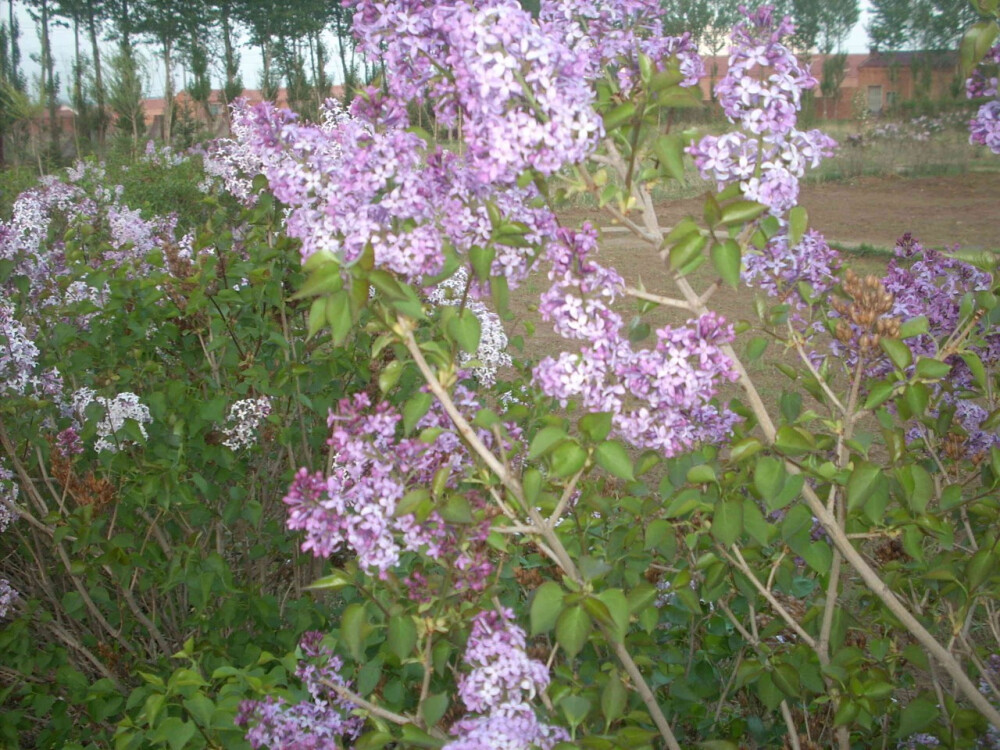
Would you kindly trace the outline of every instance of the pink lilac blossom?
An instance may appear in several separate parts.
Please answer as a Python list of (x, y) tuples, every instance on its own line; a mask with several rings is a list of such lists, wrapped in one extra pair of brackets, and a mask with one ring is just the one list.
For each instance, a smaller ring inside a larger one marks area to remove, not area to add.
[(559, 742), (569, 740), (569, 735), (563, 728), (541, 724), (528, 702), (549, 685), (548, 669), (542, 662), (530, 659), (525, 652), (526, 640), (524, 631), (513, 623), (513, 612), (509, 610), (480, 612), (474, 617), (463, 660), (472, 670), (459, 679), (459, 694), (468, 711), (487, 715), (461, 718), (450, 728), (456, 739), (446, 744), (443, 750), (528, 750), (533, 747), (549, 750)]
[[(468, 550), (467, 543), (488, 535), (488, 523), (474, 527), (466, 542), (434, 511), (421, 521), (412, 514), (397, 514), (398, 504), (413, 489), (431, 486), (441, 471), (449, 477), (444, 486), (455, 490), (471, 459), (440, 406), (435, 404), (416, 426), (420, 430), (432, 427), (442, 431), (428, 443), (418, 437), (400, 438), (396, 434), (403, 416), (385, 401), (373, 406), (365, 393), (342, 399), (329, 418), (334, 464), (329, 476), (300, 469), (284, 500), (288, 508), (287, 528), (306, 531), (302, 549), (322, 558), (342, 549), (349, 549), (357, 555), (359, 566), (384, 576), (398, 564), (404, 551), (421, 552), (428, 558), (458, 567), (464, 580), (463, 586), (479, 591), (493, 568), (487, 561)], [(460, 408), (469, 409), (477, 404), (471, 392), (458, 386), (453, 397)], [(491, 436), (484, 431), (481, 437), (489, 441)]]
[(482, 182), (512, 184), (527, 168), (551, 175), (565, 165), (579, 162), (593, 150), (603, 133), (602, 121), (593, 108), (594, 96), (584, 75), (588, 59), (542, 28), (515, 0), (490, 0), (474, 4), (461, 0), (400, 0), (396, 2), (353, 0), (355, 11), (354, 29), (361, 52), (378, 55), (385, 61), (390, 95), (402, 101), (432, 101), (438, 121), (448, 128), (461, 123), (471, 168)]
[(621, 277), (591, 260), (596, 247), (596, 232), (588, 225), (578, 232), (561, 230), (559, 240), (548, 247), (553, 287), (543, 295), (541, 313), (563, 337), (587, 340), (588, 345), (578, 351), (545, 358), (532, 371), (535, 385), (565, 408), (572, 399), (588, 412), (611, 412), (615, 435), (640, 449), (656, 449), (669, 457), (690, 449), (699, 443), (723, 440), (738, 420), (735, 414), (712, 403), (720, 381), (737, 379), (732, 362), (720, 348), (733, 339), (732, 328), (716, 315), (709, 313), (681, 328), (664, 327), (656, 331), (657, 343), (653, 349), (635, 349), (623, 334), (622, 320), (608, 305), (624, 287)]
[(361, 732), (364, 722), (363, 717), (351, 715), (356, 706), (340, 696), (330, 685), (349, 688), (350, 684), (340, 674), (344, 664), (341, 659), (322, 643), (323, 633), (312, 631), (304, 634), (300, 643), (302, 656), (295, 673), (309, 694), (309, 698), (292, 704), (280, 697), (268, 696), (262, 701), (243, 701), (235, 719), (236, 726), (248, 727), (246, 738), (253, 748), (267, 748), (271, 750), (325, 750), (344, 746), (343, 742), (355, 740)]
[(997, 67), (1000, 63), (1000, 42), (992, 47), (981, 62), (966, 81), (966, 92), (969, 99), (993, 98), (982, 105), (970, 122), (970, 143), (984, 145), (995, 154), (1000, 154), (1000, 99), (996, 98), (998, 94), (998, 86)]
[(263, 396), (256, 399), (246, 399), (235, 402), (230, 408), (226, 418), (226, 424), (221, 428), (226, 437), (222, 444), (234, 451), (252, 446), (256, 441), (258, 429), (261, 423), (271, 412), (271, 405), (269, 397)]

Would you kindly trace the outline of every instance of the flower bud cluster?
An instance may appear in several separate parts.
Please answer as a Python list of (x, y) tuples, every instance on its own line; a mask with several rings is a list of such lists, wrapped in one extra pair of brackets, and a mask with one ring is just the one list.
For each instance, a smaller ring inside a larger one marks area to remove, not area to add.
[(719, 381), (737, 379), (731, 361), (719, 348), (733, 339), (733, 329), (712, 312), (681, 328), (665, 327), (656, 331), (657, 343), (653, 349), (635, 349), (624, 334), (621, 317), (608, 306), (625, 286), (620, 276), (591, 260), (596, 247), (596, 232), (588, 225), (579, 232), (560, 230), (560, 241), (549, 245), (548, 257), (553, 266), (548, 274), (554, 285), (542, 296), (541, 313), (563, 337), (589, 342), (577, 353), (566, 352), (542, 360), (533, 371), (535, 385), (565, 407), (573, 399), (587, 412), (611, 412), (615, 435), (640, 449), (655, 449), (670, 457), (703, 442), (716, 442), (725, 438), (738, 417), (712, 403)]
[(831, 298), (831, 306), (841, 318), (837, 324), (835, 335), (839, 342), (858, 351), (863, 356), (869, 356), (877, 351), (881, 337), (892, 338), (899, 337), (900, 318), (887, 316), (893, 309), (894, 299), (877, 276), (869, 275), (862, 280), (848, 267), (843, 287), (844, 292), (851, 301), (836, 297)]
[(300, 646), (303, 658), (298, 665), (295, 673), (309, 693), (309, 699), (292, 704), (270, 695), (261, 701), (243, 701), (234, 722), (237, 726), (249, 727), (245, 737), (253, 748), (267, 748), (271, 750), (300, 750), (304, 748), (329, 748), (342, 747), (343, 740), (352, 741), (360, 735), (364, 722), (360, 716), (351, 715), (355, 705), (338, 694), (332, 686), (351, 687), (340, 674), (343, 667), (343, 661), (322, 643), (323, 633), (312, 631), (303, 634)]
[(222, 444), (234, 451), (252, 446), (256, 441), (257, 431), (261, 423), (271, 412), (271, 405), (270, 400), (266, 395), (255, 399), (245, 399), (235, 402), (230, 408), (226, 418), (226, 423), (222, 430), (226, 437)]
[[(383, 577), (398, 564), (403, 551), (421, 552), (429, 558), (456, 568), (456, 589), (482, 590), (493, 567), (471, 548), (488, 534), (489, 522), (473, 526), (466, 537), (446, 523), (435, 510), (419, 520), (413, 513), (398, 513), (398, 505), (409, 492), (435, 486), (445, 476), (444, 489), (456, 490), (472, 459), (438, 403), (415, 425), (419, 431), (434, 428), (441, 431), (429, 442), (417, 437), (399, 438), (397, 433), (403, 416), (385, 401), (373, 407), (367, 394), (361, 393), (342, 400), (327, 420), (332, 431), (329, 442), (334, 454), (334, 467), (328, 476), (300, 469), (284, 500), (288, 508), (287, 528), (307, 533), (301, 548), (323, 558), (346, 548), (356, 554), (359, 566)], [(459, 386), (453, 396), (460, 408), (471, 409), (477, 404), (471, 392)], [(484, 431), (480, 436), (489, 443), (493, 438)]]
[(984, 145), (995, 154), (1000, 154), (1000, 98), (998, 98), (998, 82), (997, 69), (1000, 64), (1000, 43), (996, 43), (966, 81), (966, 92), (969, 99), (980, 99), (992, 97), (991, 101), (984, 103), (970, 122), (970, 143)]
[(556, 743), (570, 739), (564, 728), (540, 724), (529, 702), (549, 685), (548, 669), (542, 662), (530, 659), (526, 652), (526, 633), (513, 623), (513, 612), (509, 610), (480, 612), (473, 618), (472, 629), (462, 661), (472, 668), (470, 673), (461, 677), (459, 683), (459, 694), (468, 711), (486, 716), (463, 718), (453, 725), (451, 731), (456, 738), (444, 746), (445, 750), (494, 750), (501, 748), (516, 750), (535, 748), (550, 750)]

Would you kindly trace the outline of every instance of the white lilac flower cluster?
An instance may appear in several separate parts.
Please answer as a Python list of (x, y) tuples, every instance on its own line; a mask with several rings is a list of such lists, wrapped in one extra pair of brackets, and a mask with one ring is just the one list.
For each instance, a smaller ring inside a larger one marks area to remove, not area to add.
[(149, 437), (144, 425), (152, 422), (152, 417), (147, 406), (143, 405), (136, 394), (129, 392), (123, 392), (110, 399), (96, 395), (92, 388), (82, 388), (73, 393), (70, 402), (70, 410), (72, 415), (81, 422), (85, 421), (87, 407), (92, 403), (98, 403), (103, 410), (96, 426), (97, 439), (93, 447), (97, 452), (108, 451), (114, 453), (133, 442), (116, 434), (123, 428), (127, 420), (135, 421), (143, 438)]
[[(744, 197), (767, 206), (771, 214), (784, 222), (786, 214), (798, 201), (799, 181), (808, 166), (814, 168), (832, 153), (837, 143), (819, 130), (801, 131), (796, 128), (803, 92), (816, 86), (816, 80), (781, 40), (795, 31), (789, 17), (777, 18), (771, 6), (761, 6), (733, 29), (729, 71), (717, 85), (716, 93), (728, 119), (741, 129), (719, 136), (706, 136), (688, 148), (703, 178), (716, 182), (720, 190), (728, 184), (738, 183)], [(786, 298), (797, 292), (799, 282), (808, 282), (817, 293), (832, 285), (838, 258), (819, 233), (811, 233), (791, 249), (784, 231), (761, 253), (746, 255), (747, 279), (755, 281), (771, 293)]]
[(475, 355), (463, 352), (459, 361), (463, 368), (475, 362), (471, 370), (479, 382), (486, 386), (494, 386), (499, 368), (512, 365), (512, 359), (507, 352), (508, 340), (500, 317), (479, 300), (472, 298), (465, 298), (470, 279), (467, 269), (460, 267), (452, 276), (435, 287), (428, 296), (428, 301), (436, 305), (463, 306), (476, 316), (480, 323), (481, 332), (479, 346)]
[(681, 328), (665, 327), (656, 331), (657, 343), (653, 349), (635, 349), (625, 334), (622, 318), (609, 307), (615, 296), (625, 289), (619, 274), (592, 261), (597, 248), (597, 232), (587, 224), (579, 233), (561, 229), (560, 240), (549, 245), (548, 256), (552, 266), (548, 276), (554, 285), (542, 296), (539, 312), (563, 337), (587, 342), (582, 350), (544, 358), (533, 370), (534, 384), (564, 407), (573, 399), (587, 412), (611, 412), (614, 435), (640, 449), (654, 449), (670, 457), (704, 442), (717, 442), (728, 436), (738, 416), (711, 403), (720, 382), (737, 378), (731, 362), (720, 347), (733, 339), (732, 328), (711, 312)]
[(992, 153), (1000, 155), (1000, 102), (997, 69), (1000, 64), (1000, 43), (996, 43), (966, 81), (966, 91), (968, 99), (978, 99), (991, 98), (988, 102), (981, 105), (975, 116), (970, 122), (970, 143), (983, 145), (990, 149)]
[(346, 747), (345, 740), (352, 741), (360, 734), (364, 723), (363, 717), (352, 715), (355, 705), (339, 696), (331, 686), (351, 687), (340, 674), (343, 667), (341, 659), (322, 643), (323, 633), (312, 631), (303, 634), (300, 645), (303, 657), (294, 672), (309, 693), (309, 699), (291, 705), (280, 697), (268, 696), (262, 701), (244, 701), (240, 706), (235, 721), (236, 726), (249, 727), (245, 737), (253, 749), (266, 748), (270, 750), (319, 750)]
[[(13, 474), (3, 463), (0, 458), (0, 534), (19, 517), (16, 504), (19, 492), (18, 485)], [(0, 578), (0, 620), (5, 619), (16, 601), (19, 595), (7, 579)]]
[(221, 428), (226, 437), (222, 444), (234, 451), (250, 447), (256, 442), (258, 430), (262, 421), (271, 413), (271, 405), (270, 400), (266, 395), (255, 399), (245, 399), (235, 402), (230, 408), (226, 418), (226, 424)]
[(565, 729), (540, 723), (529, 702), (549, 685), (549, 672), (542, 662), (530, 659), (526, 653), (526, 633), (513, 623), (514, 616), (511, 610), (480, 612), (474, 617), (463, 660), (472, 670), (459, 681), (459, 694), (468, 711), (480, 715), (461, 719), (452, 726), (451, 733), (457, 737), (444, 746), (443, 750), (549, 750), (560, 742), (570, 740)]
[(16, 318), (13, 307), (0, 299), (0, 393), (7, 395), (24, 395), (35, 369), (39, 352), (35, 344), (28, 335), (27, 330), (23, 323)]

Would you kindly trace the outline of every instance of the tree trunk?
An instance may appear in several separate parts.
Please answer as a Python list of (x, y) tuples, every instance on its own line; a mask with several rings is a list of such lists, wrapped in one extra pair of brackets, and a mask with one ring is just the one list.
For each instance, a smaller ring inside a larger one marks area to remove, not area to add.
[(49, 30), (49, 8), (47, 0), (42, 0), (40, 7), (41, 57), (45, 90), (48, 102), (50, 134), (50, 146), (52, 158), (57, 160), (60, 156), (59, 141), (59, 123), (57, 119), (58, 104), (56, 97), (56, 88)]
[(162, 134), (163, 140), (165, 144), (170, 145), (171, 141), (171, 132), (173, 115), (174, 93), (172, 61), (172, 39), (165, 37), (161, 40), (164, 52), (165, 83), (164, 92), (164, 114)]
[(20, 89), (20, 75), (18, 70), (20, 59), (20, 51), (18, 42), (19, 32), (19, 25), (15, 16), (13, 5), (13, 0), (8, 0), (8, 28), (10, 36), (10, 79), (15, 88)]
[(80, 32), (79, 14), (74, 10), (73, 17), (74, 49), (74, 90), (72, 98), (74, 108), (76, 112), (73, 122), (74, 145), (77, 159), (81, 156), (79, 125), (80, 117), (84, 114), (85, 100), (83, 77), (83, 65), (81, 57)]
[(95, 123), (97, 140), (97, 149), (99, 153), (103, 154), (108, 117), (106, 109), (105, 94), (100, 53), (100, 46), (98, 42), (97, 27), (93, 2), (87, 2), (87, 23), (93, 61), (94, 71), (95, 102), (97, 110)]

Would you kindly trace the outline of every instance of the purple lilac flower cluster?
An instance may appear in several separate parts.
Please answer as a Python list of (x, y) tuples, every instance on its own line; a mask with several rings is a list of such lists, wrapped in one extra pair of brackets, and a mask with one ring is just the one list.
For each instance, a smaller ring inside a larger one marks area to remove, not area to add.
[(998, 98), (998, 83), (997, 68), (1000, 63), (1000, 43), (996, 43), (966, 81), (966, 92), (969, 99), (993, 98), (981, 106), (975, 116), (970, 122), (970, 143), (984, 145), (995, 154), (1000, 154), (1000, 98)]
[(230, 408), (226, 418), (226, 423), (222, 430), (226, 437), (222, 444), (234, 451), (252, 446), (256, 441), (256, 434), (262, 421), (271, 413), (271, 405), (270, 400), (266, 395), (255, 399), (245, 399), (235, 402)]
[[(716, 182), (719, 189), (730, 183), (738, 183), (745, 198), (767, 205), (772, 215), (781, 219), (798, 201), (799, 181), (808, 166), (814, 168), (826, 157), (831, 156), (837, 143), (819, 130), (801, 131), (795, 128), (803, 92), (814, 87), (817, 81), (781, 40), (795, 31), (789, 17), (778, 18), (770, 6), (763, 6), (752, 12), (745, 11), (748, 19), (734, 28), (729, 70), (716, 87), (718, 99), (730, 121), (741, 129), (719, 136), (706, 136), (688, 148), (703, 178)], [(811, 233), (790, 249), (786, 232), (776, 236), (762, 253), (746, 255), (747, 281), (753, 280), (770, 292), (785, 296), (802, 281), (808, 281), (816, 291), (823, 291), (831, 285), (837, 256), (817, 233)]]
[[(403, 416), (386, 401), (373, 406), (367, 394), (361, 393), (341, 400), (336, 411), (331, 411), (328, 423), (332, 431), (329, 442), (334, 454), (334, 466), (329, 476), (300, 469), (284, 500), (289, 509), (288, 528), (307, 532), (301, 548), (323, 558), (347, 547), (356, 554), (360, 568), (376, 571), (383, 577), (398, 564), (403, 551), (422, 551), (428, 558), (451, 565), (456, 571), (455, 589), (481, 590), (494, 567), (472, 548), (488, 534), (489, 522), (476, 525), (464, 539), (434, 511), (421, 521), (413, 514), (397, 514), (400, 501), (413, 489), (430, 487), (441, 472), (449, 476), (445, 486), (455, 490), (471, 458), (440, 406), (435, 404), (416, 426), (421, 430), (432, 427), (441, 431), (429, 443), (417, 437), (399, 439), (397, 431)], [(472, 393), (458, 386), (453, 397), (461, 409), (472, 409), (478, 405)], [(485, 431), (481, 437), (491, 439)]]
[(388, 69), (387, 80), (391, 97), (401, 101), (432, 101), (438, 121), (448, 128), (461, 124), (471, 167), (482, 183), (512, 183), (528, 168), (550, 175), (565, 165), (581, 161), (596, 145), (603, 132), (602, 121), (593, 108), (593, 94), (584, 76), (588, 59), (542, 28), (515, 0), (488, 0), (474, 4), (463, 0), (399, 0), (395, 2), (356, 0), (354, 29), (362, 52), (381, 56)]
[(459, 694), (469, 712), (486, 715), (461, 719), (452, 726), (451, 731), (457, 738), (444, 746), (445, 750), (527, 750), (534, 748), (549, 750), (558, 742), (570, 740), (564, 728), (540, 724), (529, 702), (549, 685), (549, 675), (546, 666), (541, 662), (530, 659), (525, 652), (526, 640), (524, 631), (513, 623), (513, 612), (509, 610), (480, 612), (474, 618), (463, 661), (472, 671), (459, 679)]
[(564, 338), (587, 340), (588, 344), (578, 352), (566, 352), (542, 360), (533, 371), (535, 385), (565, 407), (572, 398), (588, 412), (611, 412), (616, 435), (640, 449), (655, 449), (670, 457), (705, 441), (716, 442), (727, 436), (738, 419), (734, 413), (710, 403), (721, 380), (736, 380), (731, 360), (719, 348), (733, 339), (733, 330), (721, 318), (710, 312), (683, 328), (665, 327), (656, 331), (657, 343), (654, 349), (635, 349), (623, 334), (622, 320), (608, 305), (624, 287), (621, 277), (591, 260), (597, 244), (594, 228), (586, 226), (579, 232), (560, 230), (560, 241), (548, 247), (553, 285), (543, 296), (540, 312)]
[[(938, 357), (943, 343), (956, 332), (962, 323), (960, 313), (961, 300), (968, 294), (989, 290), (992, 286), (992, 276), (963, 261), (923, 245), (908, 232), (897, 241), (894, 257), (890, 262), (882, 282), (894, 299), (887, 316), (906, 321), (924, 315), (928, 322), (928, 332), (906, 339), (914, 357)], [(965, 432), (965, 451), (970, 458), (1000, 444), (1000, 436), (994, 431), (980, 428), (988, 416), (988, 411), (975, 401), (962, 396), (975, 388), (972, 373), (960, 356), (954, 355), (946, 360), (952, 367), (943, 385), (937, 386), (942, 402), (955, 409), (954, 420)], [(1000, 362), (1000, 334), (991, 332), (981, 323), (972, 333), (972, 338), (982, 338), (982, 344), (967, 347), (989, 368)], [(833, 354), (851, 368), (857, 361), (858, 351), (835, 340), (831, 345)], [(894, 368), (886, 357), (878, 357), (869, 363), (866, 372), (871, 378), (883, 378)], [(907, 436), (912, 440), (924, 436), (921, 427), (912, 427)]]
[[(352, 104), (354, 117), (334, 119), (322, 126), (298, 122), (292, 115), (264, 103), (253, 108), (234, 106), (233, 121), (241, 136), (241, 144), (256, 156), (276, 198), (292, 207), (286, 219), (286, 232), (301, 240), (303, 261), (316, 253), (330, 253), (348, 264), (355, 262), (370, 245), (376, 265), (415, 283), (442, 270), (446, 246), (463, 256), (472, 246), (489, 246), (493, 227), (486, 204), (490, 200), (507, 220), (519, 222), (527, 226), (526, 243), (541, 242), (555, 223), (549, 210), (528, 205), (536, 193), (533, 189), (509, 189), (499, 193), (478, 181), (460, 156), (438, 149), (429, 150), (421, 138), (398, 128), (383, 130), (356, 113), (373, 107), (378, 92), (361, 93)], [(533, 254), (521, 246), (498, 244), (492, 273), (505, 276), (513, 288), (526, 277)], [(367, 117), (381, 117), (377, 112), (367, 112)]]
[(342, 742), (356, 739), (363, 727), (364, 719), (351, 713), (357, 707), (338, 694), (332, 686), (351, 687), (340, 674), (343, 667), (341, 659), (322, 643), (323, 633), (312, 631), (304, 634), (300, 643), (302, 658), (295, 672), (311, 698), (291, 705), (280, 697), (268, 696), (262, 701), (243, 701), (235, 720), (236, 726), (249, 727), (246, 738), (253, 748), (267, 748), (271, 750), (322, 750), (343, 746)]
[(689, 34), (678, 37), (663, 36), (662, 31), (662, 10), (657, 0), (593, 0), (586, 2), (575, 0), (547, 0), (541, 4), (539, 18), (544, 32), (560, 39), (585, 61), (584, 75), (590, 81), (602, 76), (609, 65), (613, 65), (620, 89), (627, 94), (638, 79), (638, 54), (645, 55), (661, 68), (667, 58), (676, 57), (683, 77), (682, 86), (696, 86), (704, 73), (704, 64)]
[(0, 300), (0, 393), (7, 395), (24, 395), (35, 369), (39, 352), (35, 344), (28, 335), (25, 325), (15, 317), (14, 307)]

